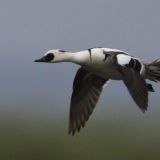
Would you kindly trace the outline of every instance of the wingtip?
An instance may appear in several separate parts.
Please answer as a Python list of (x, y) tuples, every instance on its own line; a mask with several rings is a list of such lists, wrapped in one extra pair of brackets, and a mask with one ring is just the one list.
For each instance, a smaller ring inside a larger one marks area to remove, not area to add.
[(69, 135), (74, 136), (75, 135), (76, 129), (72, 127), (71, 123), (69, 126), (68, 133)]
[(141, 109), (143, 114), (147, 112), (147, 108), (143, 109)]
[(76, 131), (74, 130), (69, 129), (68, 134), (69, 135), (74, 136)]
[(74, 128), (70, 126), (68, 130), (68, 134), (72, 136), (76, 135), (75, 134), (80, 132), (82, 126), (76, 127), (78, 128)]

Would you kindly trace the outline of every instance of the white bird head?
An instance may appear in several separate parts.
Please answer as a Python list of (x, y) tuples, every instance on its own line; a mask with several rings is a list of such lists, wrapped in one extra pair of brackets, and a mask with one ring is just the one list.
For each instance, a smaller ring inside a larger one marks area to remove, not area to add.
[(50, 50), (45, 53), (44, 56), (39, 59), (38, 59), (33, 62), (40, 62), (51, 63), (55, 63), (63, 61), (65, 61), (65, 53), (69, 53), (68, 52), (58, 49), (52, 49), (54, 50)]

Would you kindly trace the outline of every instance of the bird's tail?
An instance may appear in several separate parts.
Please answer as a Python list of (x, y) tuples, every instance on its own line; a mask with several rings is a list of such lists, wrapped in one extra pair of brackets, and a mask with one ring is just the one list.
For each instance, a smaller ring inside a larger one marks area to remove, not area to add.
[(153, 81), (157, 82), (160, 81), (160, 59), (158, 59), (152, 62), (153, 63), (147, 64), (145, 66), (146, 74), (146, 78)]

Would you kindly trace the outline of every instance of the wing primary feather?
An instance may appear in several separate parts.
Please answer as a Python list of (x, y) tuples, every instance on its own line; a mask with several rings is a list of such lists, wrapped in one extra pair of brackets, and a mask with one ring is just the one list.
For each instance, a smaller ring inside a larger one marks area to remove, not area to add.
[(147, 110), (148, 104), (148, 92), (147, 85), (145, 81), (142, 76), (131, 68), (127, 68), (126, 66), (118, 66), (118, 71), (121, 73), (123, 80), (124, 83), (128, 89), (129, 92), (135, 102), (143, 112)]

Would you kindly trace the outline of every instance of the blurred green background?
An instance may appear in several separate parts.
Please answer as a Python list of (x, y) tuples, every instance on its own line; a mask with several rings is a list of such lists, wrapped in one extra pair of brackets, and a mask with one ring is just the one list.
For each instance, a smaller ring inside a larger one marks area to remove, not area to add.
[[(6, 113), (0, 116), (0, 159), (7, 160), (41, 160), (45, 159), (48, 160), (55, 159), (70, 160), (74, 159), (79, 160), (83, 159), (104, 160), (108, 159), (113, 160), (117, 159), (122, 160), (131, 160), (140, 159), (151, 160), (149, 159), (157, 160), (160, 158), (160, 154), (159, 150), (160, 146), (160, 135), (159, 114), (152, 116), (153, 112), (144, 114), (139, 111), (140, 110), (128, 112), (128, 115), (124, 115), (122, 110), (119, 112), (105, 109), (101, 106), (97, 106), (96, 113), (93, 114), (84, 129), (73, 137), (73, 136), (67, 134), (68, 118), (67, 114), (61, 117), (61, 114), (51, 113), (43, 113), (37, 112), (37, 114), (25, 113), (16, 113), (12, 112), (12, 114)], [(127, 106), (129, 109), (136, 106)], [(100, 113), (103, 108), (105, 113)], [(54, 118), (55, 114), (56, 118)]]

